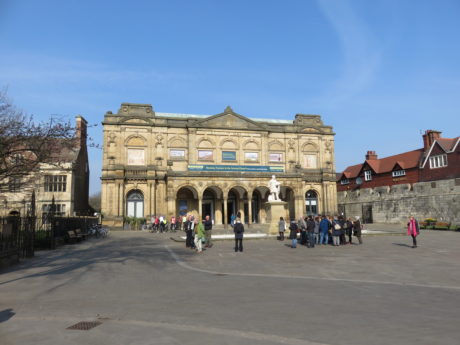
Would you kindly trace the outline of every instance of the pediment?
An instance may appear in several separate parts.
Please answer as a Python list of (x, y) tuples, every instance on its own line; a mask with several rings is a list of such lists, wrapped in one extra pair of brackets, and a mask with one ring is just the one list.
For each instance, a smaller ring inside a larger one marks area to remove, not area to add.
[(143, 118), (139, 117), (128, 117), (130, 118), (123, 119), (120, 121), (121, 123), (130, 124), (151, 124), (151, 121), (148, 119)]
[(253, 130), (267, 130), (264, 126), (246, 117), (239, 114), (233, 112), (230, 107), (227, 107), (224, 113), (219, 114), (197, 121), (194, 125), (204, 128), (246, 129)]

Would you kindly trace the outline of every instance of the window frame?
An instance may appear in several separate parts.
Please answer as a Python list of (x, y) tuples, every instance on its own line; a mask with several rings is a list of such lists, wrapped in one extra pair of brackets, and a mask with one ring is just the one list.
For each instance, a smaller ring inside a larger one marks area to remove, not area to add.
[(364, 180), (367, 181), (372, 181), (372, 171), (370, 170), (365, 170), (364, 173)]
[(447, 167), (448, 165), (447, 154), (441, 154), (439, 155), (431, 156), (429, 159), (429, 161), (430, 169), (434, 169)]
[(406, 174), (406, 173), (405, 169), (399, 169), (401, 170), (396, 170), (392, 171), (392, 177), (398, 177), (405, 176)]

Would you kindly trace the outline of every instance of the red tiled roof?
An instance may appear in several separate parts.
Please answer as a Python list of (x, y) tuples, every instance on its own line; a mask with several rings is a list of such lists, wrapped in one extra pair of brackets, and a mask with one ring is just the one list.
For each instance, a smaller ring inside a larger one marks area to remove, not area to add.
[(452, 151), (459, 137), (455, 138), (440, 138), (435, 141), (447, 152), (450, 151)]
[(380, 173), (391, 172), (397, 163), (402, 169), (408, 169), (417, 167), (421, 158), (423, 154), (423, 149), (419, 149), (417, 150), (411, 151), (395, 155), (380, 159), (374, 160), (367, 160), (363, 163), (347, 167), (342, 174), (347, 178), (354, 178), (358, 176), (361, 171), (364, 164), (368, 164), (374, 171), (376, 173)]

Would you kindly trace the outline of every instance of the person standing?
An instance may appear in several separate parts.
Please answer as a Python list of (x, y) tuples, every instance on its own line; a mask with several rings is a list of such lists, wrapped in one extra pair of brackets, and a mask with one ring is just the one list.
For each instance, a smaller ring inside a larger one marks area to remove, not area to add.
[(335, 217), (332, 223), (332, 227), (333, 245), (335, 246), (339, 246), (340, 244), (340, 236), (342, 232), (342, 227), (339, 220), (336, 218)]
[(324, 244), (327, 245), (328, 243), (328, 237), (329, 239), (328, 233), (330, 226), (331, 226), (329, 221), (324, 214), (323, 216), (322, 214), (322, 219), (319, 225), (320, 235), (320, 244)]
[(205, 237), (205, 247), (208, 248), (212, 247), (212, 238), (211, 240), (212, 234), (212, 220), (211, 220), (209, 215), (206, 215), (203, 225), (204, 225)]
[(194, 242), (197, 253), (201, 253), (202, 251), (202, 240), (205, 236), (205, 232), (203, 224), (200, 219), (199, 223), (198, 224), (196, 219), (195, 221), (195, 225), (194, 230), (195, 235), (194, 238)]
[(301, 245), (307, 245), (307, 226), (306, 219), (300, 217), (298, 221), (298, 228), (300, 232), (301, 236)]
[(297, 235), (299, 231), (298, 227), (295, 221), (296, 220), (292, 220), (289, 227), (290, 231), (290, 235), (289, 237), (292, 241), (291, 248), (296, 248), (297, 242)]
[(317, 215), (314, 219), (315, 225), (314, 232), (314, 236), (315, 244), (319, 244), (319, 231), (320, 217), (318, 216)]
[(279, 231), (279, 239), (280, 241), (284, 241), (284, 233), (286, 229), (286, 225), (285, 221), (283, 217), (280, 217), (280, 219), (278, 223)]
[(408, 221), (407, 227), (408, 225), (407, 234), (411, 236), (413, 241), (413, 245), (412, 248), (417, 248), (417, 244), (416, 237), (420, 234), (420, 230), (418, 222), (413, 216), (410, 216), (409, 223)]
[(308, 242), (307, 247), (312, 248), (316, 247), (315, 246), (316, 240), (314, 232), (315, 230), (315, 223), (312, 216), (310, 215), (307, 220), (306, 225), (307, 232), (308, 238)]
[(243, 252), (243, 240), (244, 226), (241, 222), (240, 218), (236, 218), (235, 223), (233, 227), (234, 232), (235, 236), (235, 252), (239, 252), (237, 251)]
[(353, 244), (352, 240), (353, 228), (353, 223), (351, 218), (349, 217), (346, 221), (346, 235), (348, 236), (349, 244)]
[(358, 238), (359, 244), (362, 244), (362, 225), (358, 216), (357, 218), (356, 216), (355, 221), (353, 224), (353, 230), (354, 236), (356, 236)]

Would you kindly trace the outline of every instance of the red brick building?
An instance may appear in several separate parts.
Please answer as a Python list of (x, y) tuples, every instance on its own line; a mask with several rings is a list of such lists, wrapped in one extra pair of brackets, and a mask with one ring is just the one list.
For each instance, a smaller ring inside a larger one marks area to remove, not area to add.
[(399, 154), (379, 159), (375, 151), (368, 151), (363, 163), (348, 167), (341, 173), (337, 175), (337, 192), (356, 189), (357, 188), (372, 188), (382, 186), (392, 186), (398, 184), (412, 184), (418, 182), (440, 180), (460, 177), (460, 137), (450, 139), (446, 138), (441, 138), (441, 132), (431, 130), (427, 130), (423, 136), (424, 147), (420, 149)]

